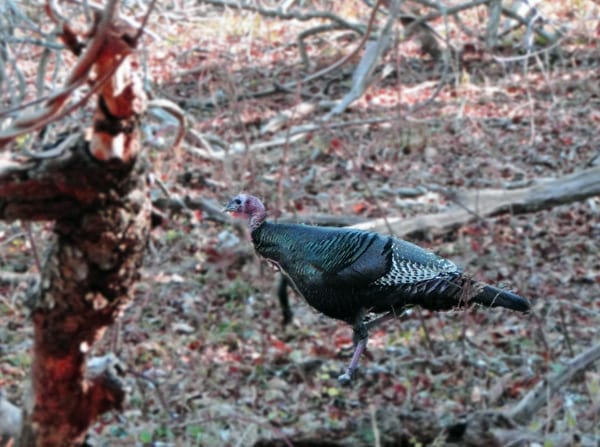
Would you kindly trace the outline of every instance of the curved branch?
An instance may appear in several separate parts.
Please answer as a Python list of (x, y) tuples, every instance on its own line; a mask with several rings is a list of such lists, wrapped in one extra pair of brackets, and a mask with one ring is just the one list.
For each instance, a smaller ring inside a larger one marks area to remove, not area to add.
[(177, 134), (173, 143), (173, 148), (178, 148), (180, 145), (185, 135), (187, 127), (187, 122), (185, 113), (178, 105), (171, 101), (166, 99), (155, 99), (148, 102), (148, 108), (158, 108), (162, 109), (173, 116), (179, 122), (179, 126)]
[(84, 84), (92, 67), (97, 60), (99, 54), (103, 46), (114, 16), (118, 0), (110, 0), (107, 5), (104, 13), (96, 31), (95, 37), (85, 52), (72, 69), (63, 89), (50, 97), (45, 106), (38, 111), (28, 114), (18, 119), (7, 129), (0, 133), (0, 148), (20, 135), (31, 132), (53, 121), (75, 89)]

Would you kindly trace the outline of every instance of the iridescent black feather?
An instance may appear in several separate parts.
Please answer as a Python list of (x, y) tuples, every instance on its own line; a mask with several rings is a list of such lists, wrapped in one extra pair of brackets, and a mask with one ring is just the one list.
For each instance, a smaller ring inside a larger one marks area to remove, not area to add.
[(347, 372), (342, 378), (348, 380), (366, 343), (367, 329), (375, 324), (362, 322), (367, 312), (396, 314), (406, 307), (417, 305), (430, 310), (445, 310), (475, 303), (492, 307), (503, 307), (527, 313), (530, 307), (529, 302), (523, 297), (474, 280), (465, 274), (452, 262), (408, 242), (376, 233), (352, 229), (334, 228), (292, 224), (278, 224), (267, 222), (264, 206), (255, 196), (240, 194), (229, 203), (226, 210), (247, 220), (251, 231), (251, 237), (257, 253), (279, 267), (293, 286), (307, 301), (310, 305), (327, 316), (347, 322), (353, 325), (358, 344), (356, 353)]
[(500, 306), (525, 312), (530, 308), (527, 300), (515, 294), (482, 284), (463, 274), (455, 264), (408, 242), (374, 233), (356, 230), (264, 222), (251, 233), (256, 251), (265, 258), (278, 265), (294, 286), (310, 305), (328, 316), (354, 324), (357, 318), (369, 311), (378, 313), (413, 305), (418, 305), (431, 310), (444, 310), (472, 303), (495, 307)]

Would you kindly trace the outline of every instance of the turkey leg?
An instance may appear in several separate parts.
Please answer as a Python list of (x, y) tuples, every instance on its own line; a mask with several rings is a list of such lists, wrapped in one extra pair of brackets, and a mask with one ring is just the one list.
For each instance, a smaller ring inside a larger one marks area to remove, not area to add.
[(359, 359), (366, 346), (368, 340), (368, 336), (366, 336), (357, 342), (351, 361), (348, 367), (344, 373), (338, 377), (339, 384), (345, 385), (349, 384), (352, 378), (354, 372), (358, 366)]
[(354, 372), (358, 367), (359, 359), (367, 345), (368, 337), (368, 330), (378, 325), (395, 317), (395, 313), (391, 311), (366, 323), (362, 322), (362, 321), (354, 326), (353, 330), (354, 334), (353, 334), (355, 349), (352, 358), (348, 367), (344, 373), (338, 377), (338, 381), (343, 385), (349, 384), (353, 376)]

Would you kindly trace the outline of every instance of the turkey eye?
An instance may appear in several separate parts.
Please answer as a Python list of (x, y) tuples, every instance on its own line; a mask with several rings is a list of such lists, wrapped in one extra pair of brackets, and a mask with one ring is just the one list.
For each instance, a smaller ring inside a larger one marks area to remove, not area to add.
[(236, 205), (241, 205), (241, 200), (239, 199), (235, 199), (234, 202)]

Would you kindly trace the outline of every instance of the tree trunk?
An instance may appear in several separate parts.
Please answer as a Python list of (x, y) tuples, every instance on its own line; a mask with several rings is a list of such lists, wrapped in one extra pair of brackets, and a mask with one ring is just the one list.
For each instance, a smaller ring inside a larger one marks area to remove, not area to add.
[[(137, 279), (149, 228), (149, 208), (144, 179), (138, 164), (118, 164), (109, 170), (100, 164), (94, 166), (88, 156), (87, 162), (82, 162), (77, 171), (66, 168), (72, 174), (70, 187), (85, 185), (85, 179), (93, 179), (98, 189), (98, 199), (85, 209), (57, 220), (54, 229), (55, 236), (44, 262), (40, 292), (31, 302), (34, 336), (32, 374), (32, 399), (24, 407), (24, 422), (20, 442), (21, 446), (60, 446), (81, 444), (87, 429), (99, 415), (111, 409), (119, 409), (125, 393), (108, 371), (96, 377), (85, 377), (85, 360), (87, 351), (119, 314), (128, 301), (130, 288)], [(78, 150), (76, 157), (86, 157)]]
[[(44, 257), (39, 288), (28, 301), (34, 328), (31, 392), (26, 394), (22, 411), (20, 435), (15, 439), (15, 445), (23, 447), (65, 447), (82, 445), (88, 429), (101, 413), (121, 408), (125, 393), (110, 364), (102, 371), (86, 370), (86, 358), (92, 346), (130, 301), (150, 229), (150, 203), (145, 164), (140, 155), (139, 119), (145, 108), (145, 99), (131, 70), (129, 58), (139, 34), (114, 19), (117, 1), (110, 0), (87, 38), (86, 50), (73, 68), (66, 85), (38, 111), (14, 121), (11, 127), (0, 132), (0, 145), (8, 143), (21, 134), (33, 131), (60, 117), (69, 97), (78, 86), (88, 84), (99, 93), (90, 138), (86, 140), (83, 135), (69, 135), (52, 149), (38, 153), (0, 156), (0, 220), (55, 220), (53, 238)], [(88, 77), (93, 68), (96, 74), (93, 80)], [(64, 33), (70, 32), (65, 24)]]

